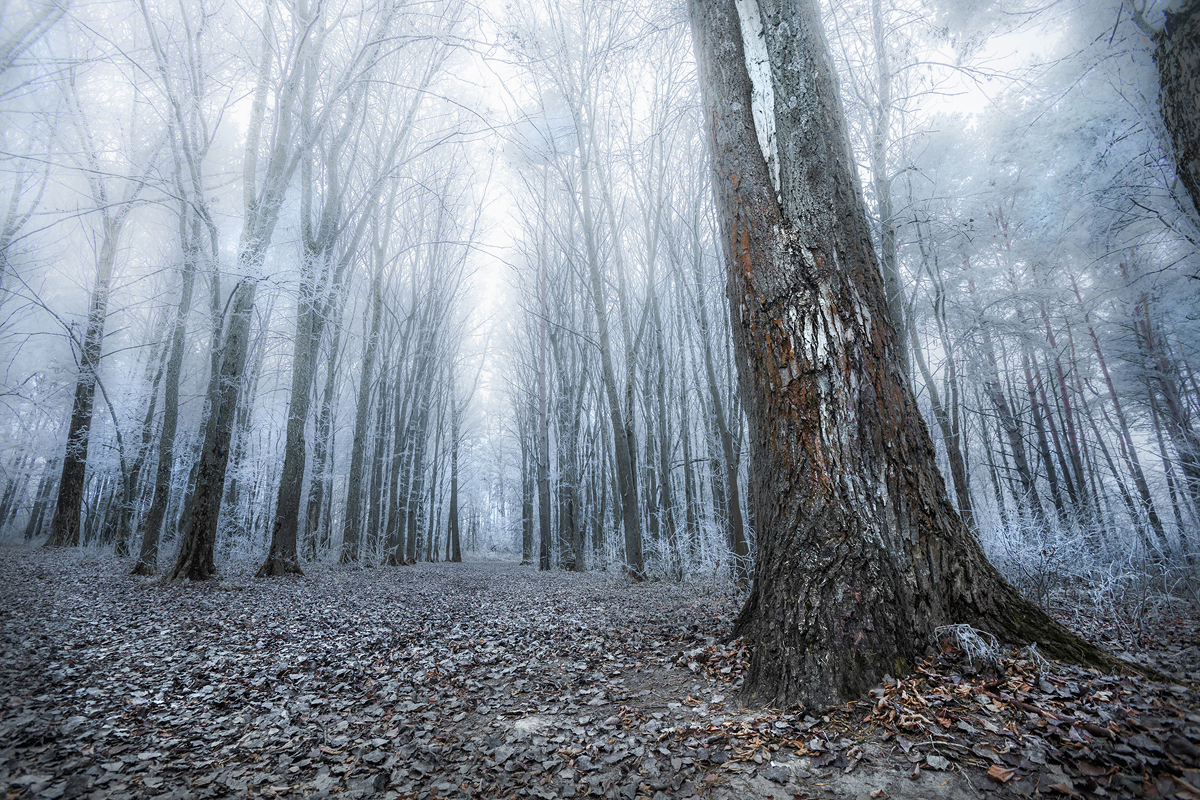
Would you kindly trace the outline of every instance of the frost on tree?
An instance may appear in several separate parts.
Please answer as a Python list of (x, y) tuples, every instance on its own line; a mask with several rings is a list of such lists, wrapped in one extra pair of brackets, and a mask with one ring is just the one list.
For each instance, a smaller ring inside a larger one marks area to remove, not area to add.
[[(1036, 641), (1049, 655), (1108, 665), (1112, 659), (1062, 628), (999, 577), (953, 508), (936, 465), (933, 445), (904, 374), (901, 350), (891, 324), (816, 5), (812, 0), (757, 0), (757, 9), (770, 79), (774, 137), (760, 134), (752, 111), (767, 95), (751, 78), (755, 48), (748, 59), (742, 40), (755, 26), (741, 23), (736, 0), (689, 0), (703, 95), (742, 393), (751, 431), (750, 489), (758, 534), (754, 584), (738, 629), (754, 639), (755, 649), (745, 690), (753, 703), (823, 707), (863, 693), (887, 674), (904, 674), (929, 644), (934, 627), (966, 622), (1010, 642)], [(763, 151), (775, 155), (778, 165), (769, 165)]]

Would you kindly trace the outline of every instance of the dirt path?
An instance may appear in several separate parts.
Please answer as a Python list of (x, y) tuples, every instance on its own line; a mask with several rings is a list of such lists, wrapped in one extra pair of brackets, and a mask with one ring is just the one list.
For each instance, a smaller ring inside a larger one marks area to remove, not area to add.
[(408, 797), (816, 798), (1017, 796), (1020, 783), (987, 779), (985, 758), (957, 758), (953, 736), (925, 740), (883, 719), (866, 726), (861, 709), (822, 720), (742, 708), (730, 697), (746, 653), (720, 644), (737, 603), (714, 585), (631, 585), (610, 575), (543, 573), (511, 563), (483, 562), (365, 570), (317, 568), (304, 578), (255, 580), (248, 570), (228, 569), (223, 579), (199, 585), (151, 585), (126, 575), (129, 563), (92, 554), (7, 548), (0, 550), (0, 782), (10, 797)]

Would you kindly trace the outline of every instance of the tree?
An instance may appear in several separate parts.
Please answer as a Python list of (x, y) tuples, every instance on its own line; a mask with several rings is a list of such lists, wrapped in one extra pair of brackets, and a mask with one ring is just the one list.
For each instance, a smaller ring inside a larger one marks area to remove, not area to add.
[[(1050, 655), (1109, 665), (1111, 658), (1069, 633), (1005, 582), (988, 561), (949, 501), (930, 438), (904, 374), (902, 352), (891, 323), (817, 9), (814, 0), (689, 0), (726, 264), (740, 383), (749, 422), (752, 466), (750, 488), (758, 537), (754, 583), (736, 629), (756, 641), (745, 691), (754, 702), (822, 707), (862, 694), (887, 673), (906, 672), (941, 624), (966, 623), (989, 631), (1005, 642), (1037, 641)], [(760, 150), (753, 111), (757, 104), (774, 122), (774, 137)]]
[[(434, 50), (401, 62), (398, 51), (389, 52), (389, 62), (416, 65), (417, 79), (409, 97), (403, 96), (390, 85), (411, 80), (406, 74), (379, 81), (379, 91), (372, 94), (373, 82), (362, 80), (347, 96), (340, 124), (330, 125), (302, 167), (302, 228), (303, 250), (299, 296), (297, 306), (286, 446), (269, 554), (258, 575), (263, 576), (300, 572), (298, 549), (299, 512), (306, 462), (305, 436), (320, 345), (327, 319), (342, 291), (343, 276), (359, 252), (368, 224), (375, 219), (368, 210), (360, 210), (353, 225), (352, 210), (375, 208), (390, 182), (385, 178), (393, 172), (398, 154), (408, 139), (427, 88), (446, 60), (448, 48), (430, 35)], [(379, 34), (365, 51), (367, 65), (377, 65), (385, 37)], [(387, 108), (394, 112), (379, 119), (373, 136), (366, 135), (372, 106)], [(368, 168), (372, 177), (354, 186), (353, 167)], [(379, 31), (387, 30), (397, 7), (389, 5)], [(365, 158), (364, 138), (374, 142), (374, 159)], [(310, 73), (309, 82), (315, 86), (315, 77)]]
[(1126, 0), (1130, 4), (1134, 21), (1155, 43), (1154, 60), (1159, 72), (1160, 100), (1163, 121), (1171, 136), (1178, 176), (1189, 193), (1196, 211), (1200, 215), (1200, 116), (1196, 115), (1197, 88), (1200, 83), (1200, 0), (1184, 0), (1173, 12), (1169, 11), (1161, 28), (1157, 30), (1144, 19), (1145, 0)]
[(79, 347), (79, 368), (70, 420), (66, 454), (64, 458), (56, 505), (47, 546), (77, 546), (81, 544), (80, 523), (94, 402), (105, 335), (105, 327), (113, 273), (118, 258), (120, 237), (140, 193), (145, 187), (148, 168), (132, 165), (121, 196), (117, 196), (102, 164), (102, 147), (109, 143), (98, 140), (82, 107), (76, 73), (72, 71), (63, 83), (72, 120), (78, 135), (78, 166), (87, 183), (96, 212), (100, 217), (101, 243), (96, 258), (96, 273), (86, 320), (81, 332), (72, 328), (72, 345)]
[[(336, 101), (349, 91), (370, 64), (376, 36), (383, 36), (392, 15), (387, 6), (366, 27), (367, 42), (353, 43), (344, 60), (331, 65), (328, 50), (336, 52), (341, 25), (325, 26), (324, 8), (301, 2), (293, 13), (278, 20), (269, 6), (265, 11), (259, 69), (248, 125), (242, 181), (244, 218), (236, 257), (238, 280), (231, 293), (222, 321), (214, 378), (210, 383), (209, 412), (196, 472), (195, 488), (181, 526), (182, 546), (169, 578), (203, 580), (215, 574), (213, 550), (244, 377), (256, 294), (265, 261), (291, 179), (330, 118), (343, 107)], [(326, 101), (317, 111), (310, 82), (332, 75)], [(288, 53), (276, 82), (271, 82), (277, 47), (286, 47)], [(259, 174), (260, 143), (266, 156), (264, 170)], [(266, 125), (268, 105), (272, 109), (271, 126)]]

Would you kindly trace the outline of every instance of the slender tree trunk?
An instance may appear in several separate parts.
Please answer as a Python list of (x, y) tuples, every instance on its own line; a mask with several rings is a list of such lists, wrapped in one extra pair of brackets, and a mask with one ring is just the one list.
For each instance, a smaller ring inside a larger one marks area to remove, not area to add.
[(974, 512), (970, 494), (966, 466), (962, 454), (960, 437), (954, 427), (949, 413), (943, 404), (934, 379), (925, 359), (923, 349), (918, 341), (915, 326), (909, 328), (911, 343), (910, 353), (920, 372), (928, 393), (934, 418), (940, 429), (947, 454), (959, 513), (968, 528), (975, 530)]
[(8, 475), (6, 481), (2, 499), (0, 499), (0, 528), (7, 526), (15, 517), (32, 476), (32, 455), (26, 452), (20, 454), (10, 469), (6, 471)]
[(536, 454), (536, 481), (538, 501), (538, 566), (539, 570), (549, 570), (551, 566), (551, 502), (549, 480), (549, 421), (547, 375), (548, 366), (547, 351), (547, 315), (546, 235), (543, 231), (539, 279), (541, 317), (539, 321), (539, 345), (537, 381), (538, 389), (537, 447)]
[[(1046, 424), (1053, 442), (1054, 452), (1061, 474), (1062, 482), (1068, 494), (1071, 505), (1076, 515), (1086, 511), (1083, 494), (1064, 450), (1059, 430), (1064, 418), (1061, 406), (1050, 402), (1050, 396), (1046, 390), (1038, 360), (1031, 353), (1030, 357), (1037, 397), (1041, 405), (1046, 411)], [(1058, 423), (1055, 422), (1055, 412), (1058, 412)]]
[(1058, 477), (1050, 451), (1049, 442), (1041, 404), (1038, 395), (1028, 346), (1022, 342), (1022, 368), (1032, 417), (1037, 440), (1038, 450), (1045, 469), (1052, 501), (1059, 519), (1065, 522), (1068, 518), (1068, 514), (1059, 483)]
[(404, 507), (407, 515), (405, 552), (408, 564), (414, 564), (419, 556), (418, 543), (418, 528), (424, 494), (425, 468), (425, 453), (428, 445), (429, 395), (431, 388), (427, 386), (419, 405), (419, 415), (416, 423), (412, 442), (413, 452), (410, 469), (412, 477)]
[(316, 289), (311, 280), (312, 267), (306, 267), (310, 274), (302, 278), (297, 306), (297, 329), (293, 340), (292, 375), (285, 441), (284, 461), (282, 466), (270, 547), (266, 561), (257, 572), (257, 577), (263, 577), (302, 573), (299, 563), (298, 544), (298, 520), (306, 458), (305, 432), (312, 396), (312, 389), (321, 335), (321, 325), (318, 319)]
[(433, 456), (431, 464), (431, 474), (429, 482), (429, 492), (427, 508), (426, 534), (422, 549), (425, 561), (432, 562), (436, 561), (437, 551), (435, 538), (440, 528), (440, 514), (439, 477), (442, 458), (442, 446), (444, 404), (439, 404), (438, 417), (435, 427)]
[(974, 293), (974, 281), (968, 280), (982, 337), (982, 347), (986, 368), (984, 383), (986, 394), (996, 410), (999, 424), (1006, 437), (1021, 486), (1018, 497), (1020, 504), (1028, 508), (1039, 523), (1045, 523), (1045, 514), (1036, 484), (1036, 477), (1027, 458), (1021, 421), (1010, 404), (1001, 381), (999, 362), (991, 336)]
[(683, 462), (685, 504), (685, 533), (689, 558), (694, 559), (698, 552), (699, 536), (699, 521), (697, 511), (696, 475), (693, 461), (691, 420), (689, 411), (691, 400), (688, 390), (687, 366), (681, 358), (679, 383), (680, 427)]
[(521, 534), (522, 564), (531, 564), (533, 551), (534, 482), (533, 471), (530, 464), (530, 453), (532, 449), (528, 436), (522, 435), (520, 439), (521, 443)]
[(363, 469), (365, 455), (371, 391), (383, 309), (382, 286), (382, 272), (385, 261), (381, 253), (377, 253), (375, 274), (371, 286), (371, 319), (369, 332), (365, 341), (356, 410), (354, 432), (343, 534), (339, 561), (344, 564), (357, 562), (359, 558), (359, 543), (362, 523)]
[(664, 344), (665, 337), (657, 296), (652, 296), (650, 301), (652, 305), (651, 313), (655, 327), (657, 364), (656, 387), (657, 412), (658, 466), (661, 501), (660, 505), (661, 527), (671, 553), (671, 577), (675, 580), (682, 579), (682, 554), (677, 535), (670, 464), (671, 450), (667, 401), (668, 385), (668, 366)]
[(448, 516), (448, 561), (458, 563), (462, 562), (459, 519), (459, 459), (460, 437), (460, 412), (455, 398), (451, 395), (451, 466), (450, 489)]
[[(329, 538), (329, 531), (321, 526), (322, 509), (326, 503), (328, 478), (327, 474), (330, 449), (330, 441), (336, 386), (336, 371), (342, 326), (336, 323), (333, 329), (326, 362), (326, 374), (321, 403), (314, 432), (314, 454), (305, 517), (304, 539), (306, 556), (310, 561), (316, 559), (320, 539), (327, 542)], [(318, 535), (324, 529), (324, 536)]]
[[(887, 159), (887, 151), (891, 136), (892, 75), (885, 31), (883, 5), (881, 0), (871, 0), (872, 40), (875, 52), (875, 102), (872, 111), (872, 134), (869, 154), (873, 186), (878, 206), (880, 233), (880, 261), (886, 294), (888, 311), (902, 351), (910, 338), (905, 310), (905, 296), (901, 282), (897, 253), (896, 226), (891, 195), (892, 182)], [(906, 353), (903, 364), (906, 373), (911, 373)]]
[[(1010, 642), (1034, 640), (1049, 654), (1111, 665), (1105, 653), (1075, 637), (1026, 600), (994, 570), (948, 500), (927, 430), (905, 377), (864, 212), (815, 2), (761, 0), (761, 27), (737, 14), (757, 10), (750, 1), (692, 0), (689, 4), (703, 94), (741, 385), (751, 428), (751, 492), (758, 540), (754, 584), (736, 630), (750, 634), (756, 645), (744, 691), (756, 703), (821, 707), (859, 696), (889, 673), (905, 672), (924, 651), (936, 626), (964, 621)], [(754, 134), (752, 86), (743, 42), (757, 49), (751, 60), (770, 67), (780, 178), (775, 187)]]
[(154, 422), (159, 388), (166, 368), (166, 351), (159, 355), (159, 345), (162, 340), (162, 326), (154, 331), (148, 369), (154, 369), (146, 410), (140, 430), (140, 439), (132, 462), (122, 472), (122, 502), (116, 530), (114, 554), (120, 557), (129, 557), (129, 541), (133, 534), (134, 524), (137, 516), (139, 479), (149, 452), (154, 430)]
[(721, 497), (717, 507), (726, 521), (727, 542), (733, 557), (735, 578), (740, 584), (748, 581), (751, 574), (751, 556), (743, 519), (739, 485), (738, 481), (739, 459), (736, 452), (730, 424), (731, 418), (724, 408), (715, 368), (709, 335), (706, 305), (701, 297), (700, 302), (700, 334), (704, 347), (705, 366), (711, 409), (722, 455), (722, 471), (718, 472), (714, 463), (714, 481), (722, 479)]
[(1153, 387), (1148, 385), (1147, 390), (1150, 402), (1152, 422), (1155, 433), (1155, 437), (1167, 482), (1169, 496), (1177, 531), (1182, 544), (1186, 546), (1189, 538), (1187, 534), (1181, 508), (1182, 499), (1178, 490), (1174, 466), (1168, 454), (1162, 430), (1161, 414)]
[(24, 534), (24, 538), (27, 542), (37, 537), (40, 533), (43, 525), (46, 512), (50, 504), (50, 499), (54, 492), (59, 471), (60, 458), (56, 458), (49, 461), (41, 477), (35, 501)]
[[(1157, 513), (1149, 487), (1137, 451), (1127, 419), (1101, 347), (1098, 335), (1091, 323), (1089, 313), (1084, 310), (1084, 319), (1113, 408), (1117, 423), (1116, 428), (1119, 435), (1119, 441), (1128, 468), (1141, 502), (1141, 506), (1161, 547), (1166, 548), (1167, 544), (1162, 522)], [(1083, 307), (1082, 295), (1076, 283), (1072, 277), (1073, 289), (1081, 308)]]
[[(413, 388), (423, 385), (425, 372), (431, 360), (425, 351), (418, 345), (416, 358), (418, 366), (414, 371), (414, 379), (404, 388), (398, 372), (395, 383), (394, 414), (393, 425), (395, 432), (390, 485), (389, 516), (387, 525), (385, 563), (390, 566), (399, 566), (406, 563), (404, 548), (405, 544), (406, 505), (400, 501), (402, 496), (406, 499), (411, 477), (408, 469), (411, 459), (412, 422), (410, 408), (413, 398)], [(403, 336), (405, 351), (412, 328), (406, 323), (407, 329)], [(410, 315), (409, 322), (415, 318)]]
[[(1075, 418), (1076, 414), (1074, 410), (1064, 368), (1053, 329), (1050, 324), (1049, 315), (1043, 303), (1040, 310), (1048, 342), (1054, 355), (1055, 380), (1059, 391), (1059, 400), (1061, 404), (1069, 456), (1082, 501), (1088, 494), (1084, 489), (1084, 473), (1082, 445)], [(1074, 357), (1069, 363), (1075, 365)]]
[(118, 241), (126, 217), (124, 213), (105, 217), (103, 239), (97, 262), (96, 281), (92, 292), (87, 319), (80, 344), (79, 372), (76, 383), (66, 449), (59, 483), (58, 498), (47, 546), (77, 546), (81, 544), (80, 523), (93, 408), (103, 345), (106, 316), (112, 272), (116, 257)]
[(1143, 352), (1150, 363), (1162, 402), (1161, 408), (1169, 434), (1175, 447), (1178, 462), (1183, 473), (1184, 482), (1194, 504), (1200, 509), (1200, 440), (1191, 423), (1190, 412), (1186, 399), (1179, 390), (1182, 379), (1178, 365), (1166, 350), (1151, 322), (1149, 302), (1143, 294), (1135, 312), (1135, 326), (1140, 329)]
[(175, 458), (175, 441), (178, 425), (179, 390), (186, 347), (187, 319), (190, 311), (197, 267), (199, 237), (186, 235), (187, 215), (183, 214), (181, 225), (184, 241), (191, 241), (196, 248), (185, 248), (180, 297), (173, 320), (169, 355), (165, 378), (162, 425), (159, 436), (158, 455), (152, 499), (143, 528), (143, 536), (137, 561), (131, 573), (137, 575), (152, 575), (157, 571), (158, 551), (162, 526), (170, 499), (170, 491)]
[(632, 421), (626, 417), (633, 412), (623, 413), (613, 360), (606, 296), (603, 279), (601, 275), (595, 228), (592, 217), (591, 196), (588, 156), (585, 152), (580, 168), (583, 223), (593, 308), (596, 318), (603, 380), (612, 428), (618, 499), (621, 507), (621, 524), (624, 535), (626, 570), (632, 579), (639, 582), (645, 578), (642, 550), (641, 516), (639, 508), (637, 483), (631, 439)]

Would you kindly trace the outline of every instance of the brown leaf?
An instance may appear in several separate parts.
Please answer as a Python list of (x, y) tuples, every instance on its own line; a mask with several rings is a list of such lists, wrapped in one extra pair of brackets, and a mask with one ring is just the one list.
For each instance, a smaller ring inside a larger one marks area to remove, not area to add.
[(991, 778), (1001, 783), (1007, 783), (1015, 777), (1016, 773), (1015, 769), (1001, 767), (999, 764), (993, 764), (988, 770), (987, 775)]

